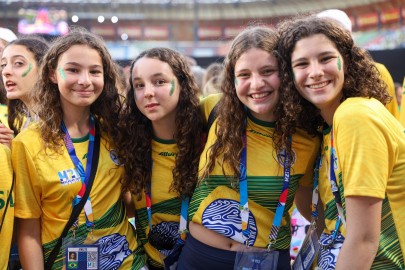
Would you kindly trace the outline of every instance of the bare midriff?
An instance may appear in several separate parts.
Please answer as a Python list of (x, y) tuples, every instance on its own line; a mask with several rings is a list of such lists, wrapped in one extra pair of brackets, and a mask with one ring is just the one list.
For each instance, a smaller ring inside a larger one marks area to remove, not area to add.
[(233, 251), (237, 251), (245, 245), (240, 243), (219, 234), (213, 231), (208, 229), (201, 225), (190, 221), (189, 226), (189, 230), (193, 238), (205, 244), (218, 249)]

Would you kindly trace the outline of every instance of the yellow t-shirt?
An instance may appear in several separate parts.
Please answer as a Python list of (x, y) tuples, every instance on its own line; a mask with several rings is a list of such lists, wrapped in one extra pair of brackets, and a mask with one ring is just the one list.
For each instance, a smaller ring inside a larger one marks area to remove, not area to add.
[(4, 222), (0, 234), (0, 241), (1, 251), (2, 255), (0, 255), (0, 269), (7, 269), (7, 267), (9, 256), (13, 232), (14, 216), (14, 190), (12, 192), (6, 214), (5, 210), (8, 197), (9, 196), (12, 184), (12, 175), (11, 156), (10, 149), (4, 145), (0, 144), (0, 207), (0, 223), (5, 213)]
[[(334, 140), (337, 157), (334, 168), (344, 209), (345, 209), (345, 196), (363, 196), (379, 198), (383, 199), (381, 218), (381, 224), (380, 243), (377, 254), (371, 269), (404, 269), (405, 238), (405, 130), (401, 125), (384, 107), (380, 102), (374, 99), (362, 98), (349, 98), (338, 107), (333, 120), (333, 128)], [(337, 212), (328, 177), (330, 158), (331, 127), (324, 131), (324, 140), (322, 164), (320, 168), (319, 191), (323, 203), (328, 234), (334, 228)], [(346, 233), (342, 225), (339, 229), (345, 237)]]
[[(405, 103), (403, 107), (402, 105), (402, 108), (400, 114), (400, 121), (401, 123), (405, 128)], [(405, 76), (404, 79), (402, 86), (402, 100), (404, 100), (404, 104), (405, 102)]]
[(2, 123), (8, 127), (9, 127), (8, 122), (8, 109), (7, 105), (1, 104), (0, 105), (0, 119), (1, 123)]
[[(152, 155), (153, 165), (151, 191), (151, 195), (152, 223), (154, 232), (160, 232), (153, 235), (153, 239), (160, 239), (167, 242), (176, 243), (178, 235), (179, 223), (180, 219), (181, 201), (176, 193), (169, 190), (173, 180), (172, 171), (175, 165), (175, 158), (178, 151), (178, 147), (174, 140), (162, 140), (155, 137), (152, 141)], [(134, 199), (135, 206), (137, 211), (136, 222), (137, 232), (148, 256), (149, 263), (156, 267), (163, 267), (163, 262), (160, 253), (167, 255), (171, 249), (166, 249), (162, 248), (159, 250), (150, 244), (148, 238), (150, 233), (150, 229), (146, 205), (145, 194), (143, 193), (140, 201)]]
[(381, 78), (386, 84), (387, 86), (387, 91), (392, 98), (392, 100), (384, 106), (391, 112), (391, 113), (395, 118), (399, 120), (400, 118), (400, 113), (398, 109), (398, 105), (396, 99), (396, 94), (394, 82), (388, 70), (383, 64), (374, 62), (376, 63), (375, 64), (379, 72), (380, 72)]
[[(260, 121), (249, 114), (247, 121), (247, 165), (248, 193), (250, 214), (249, 221), (251, 232), (250, 245), (258, 247), (266, 247), (268, 243), (268, 238), (284, 180), (283, 153), (275, 153), (272, 139), (274, 123)], [(208, 178), (202, 180), (200, 184), (196, 189), (190, 203), (189, 217), (192, 221), (231, 239), (243, 243), (244, 240), (241, 233), (241, 220), (239, 212), (240, 195), (238, 191), (238, 186), (233, 187), (229, 178), (223, 174), (221, 165), (217, 163)], [(273, 247), (277, 249), (289, 249), (291, 240), (290, 216), (288, 211), (292, 206), (295, 193), (299, 185), (312, 186), (313, 167), (319, 147), (319, 140), (308, 135), (299, 129), (292, 139), (295, 158), (290, 173), (290, 187), (281, 225), (276, 242)], [(217, 121), (215, 121), (209, 131), (207, 143), (200, 159), (200, 172), (202, 172), (206, 162), (206, 156), (209, 148), (216, 140), (215, 130)], [(201, 106), (207, 119), (210, 112), (220, 98), (221, 94), (209, 96), (203, 100)], [(225, 168), (225, 174), (229, 175), (229, 168)], [(216, 159), (221, 162), (221, 156)]]
[[(65, 147), (62, 155), (44, 149), (44, 145), (37, 125), (33, 124), (19, 134), (12, 142), (12, 160), (16, 176), (16, 203), (15, 216), (22, 219), (41, 218), (41, 238), (45, 259), (47, 259), (71, 214), (72, 208), (72, 202), (82, 186), (80, 177)], [(137, 242), (134, 230), (128, 221), (124, 204), (121, 198), (121, 187), (120, 182), (123, 172), (123, 168), (117, 165), (118, 163), (114, 150), (108, 150), (107, 141), (102, 137), (100, 145), (100, 151), (98, 168), (90, 196), (94, 221), (93, 238), (89, 234), (85, 222), (84, 210), (79, 217), (79, 228), (75, 231), (76, 237), (81, 239), (77, 244), (95, 243), (100, 245), (100, 269), (104, 269), (108, 266), (115, 265), (117, 269), (139, 269), (146, 263), (146, 258), (136, 252)], [(85, 168), (87, 160), (88, 137), (74, 140), (73, 141), (77, 156)], [(52, 269), (62, 269), (65, 249), (63, 245), (54, 264)], [(67, 237), (72, 237), (72, 232), (69, 232)]]

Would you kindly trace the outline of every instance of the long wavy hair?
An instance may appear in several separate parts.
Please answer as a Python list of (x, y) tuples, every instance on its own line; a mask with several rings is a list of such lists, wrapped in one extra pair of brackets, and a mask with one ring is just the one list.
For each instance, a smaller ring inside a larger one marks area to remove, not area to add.
[(232, 181), (238, 181), (238, 177), (240, 172), (239, 166), (241, 154), (243, 147), (243, 135), (246, 129), (246, 123), (247, 113), (242, 102), (237, 97), (235, 85), (235, 64), (242, 54), (253, 48), (264, 50), (270, 54), (275, 56), (274, 52), (278, 39), (278, 35), (276, 31), (267, 27), (261, 26), (254, 26), (246, 29), (236, 36), (232, 42), (230, 50), (224, 61), (224, 67), (221, 88), (223, 95), (218, 105), (218, 112), (216, 134), (217, 138), (214, 144), (210, 147), (209, 156), (204, 170), (200, 179), (206, 178), (214, 168), (217, 161), (218, 156), (223, 155), (222, 166), (223, 174), (226, 175), (224, 168), (226, 163), (234, 174), (230, 176)]
[(343, 58), (344, 70), (344, 76), (343, 93), (341, 102), (350, 97), (363, 97), (374, 98), (385, 104), (391, 99), (386, 90), (386, 84), (381, 80), (380, 75), (371, 57), (367, 51), (355, 45), (351, 36), (351, 33), (342, 28), (339, 24), (329, 19), (318, 18), (312, 15), (304, 17), (298, 17), (282, 22), (278, 27), (280, 38), (277, 48), (279, 64), (279, 71), (281, 79), (280, 103), (282, 106), (278, 107), (279, 123), (278, 132), (283, 135), (281, 138), (286, 138), (295, 132), (298, 126), (306, 130), (311, 134), (316, 134), (322, 126), (324, 121), (320, 114), (320, 110), (311, 103), (302, 97), (298, 92), (294, 83), (293, 72), (291, 62), (291, 56), (294, 50), (296, 43), (300, 40), (318, 34), (323, 34), (333, 43)]
[[(34, 56), (35, 62), (39, 70), (43, 58), (49, 47), (48, 42), (44, 39), (38, 36), (24, 36), (26, 37), (21, 37), (9, 43), (6, 47), (17, 45), (24, 46)], [(28, 115), (29, 109), (26, 104), (24, 104), (22, 100), (18, 99), (12, 99), (8, 101), (8, 122), (9, 126), (13, 131), (16, 136), (21, 130), (23, 126), (25, 120)], [(33, 85), (36, 83), (32, 81)]]
[(175, 123), (176, 129), (174, 138), (179, 149), (175, 159), (175, 166), (173, 170), (173, 180), (170, 190), (177, 192), (179, 196), (191, 196), (197, 182), (198, 172), (199, 157), (201, 145), (201, 139), (203, 124), (203, 119), (199, 108), (198, 87), (192, 74), (191, 70), (183, 56), (176, 51), (166, 48), (154, 48), (143, 52), (132, 62), (130, 70), (130, 87), (127, 93), (126, 102), (119, 126), (127, 133), (119, 143), (120, 147), (119, 151), (120, 161), (125, 165), (125, 178), (123, 182), (123, 192), (130, 190), (140, 200), (143, 190), (148, 190), (151, 181), (152, 169), (152, 153), (151, 142), (153, 135), (152, 123), (147, 117), (143, 115), (137, 107), (135, 102), (133, 81), (132, 74), (135, 63), (142, 58), (152, 58), (166, 63), (170, 66), (180, 85), (180, 94), (177, 106)]
[(64, 134), (60, 128), (63, 118), (64, 113), (61, 106), (59, 89), (57, 84), (53, 83), (51, 79), (51, 75), (57, 68), (58, 62), (61, 56), (74, 45), (83, 45), (95, 50), (98, 52), (102, 60), (104, 76), (104, 87), (100, 95), (97, 99), (90, 107), (90, 112), (97, 118), (100, 128), (101, 134), (106, 135), (111, 146), (115, 147), (114, 143), (119, 136), (120, 131), (116, 126), (122, 106), (119, 99), (116, 83), (118, 76), (116, 66), (111, 57), (103, 41), (97, 36), (89, 32), (83, 28), (72, 28), (68, 34), (55, 40), (44, 57), (37, 83), (34, 88), (33, 95), (34, 105), (33, 110), (39, 117), (39, 124), (41, 136), (45, 143), (45, 147), (57, 151), (61, 150), (63, 145), (63, 138)]

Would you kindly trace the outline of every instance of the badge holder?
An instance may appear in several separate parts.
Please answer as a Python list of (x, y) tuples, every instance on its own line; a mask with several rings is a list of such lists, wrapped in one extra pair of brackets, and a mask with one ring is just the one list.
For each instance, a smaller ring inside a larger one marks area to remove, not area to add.
[(65, 257), (64, 264), (66, 270), (92, 270), (99, 269), (100, 263), (100, 257), (99, 246), (92, 244), (88, 244), (86, 238), (73, 238), (67, 237), (63, 239), (63, 249), (65, 253)]
[(315, 259), (318, 255), (321, 246), (320, 245), (317, 233), (315, 222), (312, 222), (307, 233), (305, 238), (304, 239), (302, 246), (292, 266), (292, 270), (304, 270), (311, 269), (311, 267)]
[(264, 248), (259, 248), (246, 246), (242, 246), (237, 252), (235, 259), (234, 270), (272, 270), (277, 268), (279, 253), (278, 251)]

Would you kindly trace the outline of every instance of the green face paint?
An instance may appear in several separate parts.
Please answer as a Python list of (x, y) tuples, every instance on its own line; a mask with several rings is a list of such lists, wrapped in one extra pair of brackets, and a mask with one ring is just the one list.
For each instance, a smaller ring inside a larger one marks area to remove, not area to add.
[(238, 86), (238, 81), (236, 77), (235, 78), (235, 82), (234, 80), (235, 86), (235, 87)]
[(66, 80), (66, 75), (64, 71), (60, 66), (58, 69), (58, 70), (62, 79), (65, 80)]
[(337, 61), (337, 65), (339, 72), (341, 69), (341, 59), (339, 55)]
[(30, 63), (28, 68), (22, 75), (22, 77), (26, 77), (28, 74), (32, 69), (32, 64)]
[(171, 82), (171, 87), (169, 95), (172, 96), (174, 92), (175, 88), (175, 83), (173, 79)]

